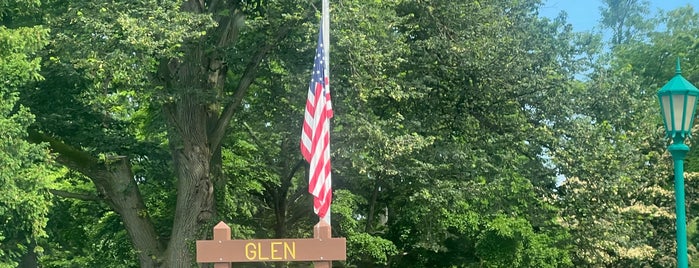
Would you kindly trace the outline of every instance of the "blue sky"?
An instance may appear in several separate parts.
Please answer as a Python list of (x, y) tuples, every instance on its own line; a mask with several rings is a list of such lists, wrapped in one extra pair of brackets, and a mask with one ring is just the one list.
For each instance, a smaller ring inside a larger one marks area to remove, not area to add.
[[(544, 0), (540, 12), (541, 16), (552, 18), (558, 15), (562, 10), (568, 12), (568, 17), (567, 21), (573, 25), (574, 31), (585, 31), (593, 29), (599, 22), (600, 18), (599, 9), (602, 4), (601, 0)], [(660, 9), (668, 11), (679, 7), (689, 5), (693, 6), (696, 10), (699, 5), (699, 0), (651, 0), (651, 12), (655, 13), (656, 10)]]

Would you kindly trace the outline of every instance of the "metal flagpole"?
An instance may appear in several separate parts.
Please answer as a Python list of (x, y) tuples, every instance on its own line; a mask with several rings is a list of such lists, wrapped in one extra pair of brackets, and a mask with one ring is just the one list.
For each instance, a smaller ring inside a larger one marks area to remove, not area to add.
[[(330, 33), (330, 21), (329, 0), (322, 0), (322, 22), (323, 41), (325, 64), (325, 70), (326, 76), (329, 82), (330, 73), (329, 69), (330, 63), (329, 51), (330, 51), (329, 39)], [(314, 228), (314, 238), (325, 239), (331, 238), (332, 234), (331, 229), (331, 206), (328, 206), (327, 213), (320, 219), (318, 224)], [(314, 268), (332, 268), (332, 261), (315, 261), (313, 264)], [(329, 182), (332, 186), (332, 172), (329, 171), (326, 179), (330, 180)], [(330, 84), (325, 85), (330, 93)], [(330, 199), (328, 202), (332, 202)]]
[[(330, 48), (329, 44), (330, 26), (329, 0), (322, 0), (322, 16), (323, 38), (323, 42), (325, 57), (325, 71), (328, 78), (330, 77), (329, 67), (330, 65), (330, 59), (329, 54)], [(331, 208), (329, 207), (327, 212), (321, 220), (325, 221), (329, 226), (331, 221)], [(327, 87), (330, 92), (330, 86), (328, 83)], [(333, 176), (329, 175), (330, 179)]]

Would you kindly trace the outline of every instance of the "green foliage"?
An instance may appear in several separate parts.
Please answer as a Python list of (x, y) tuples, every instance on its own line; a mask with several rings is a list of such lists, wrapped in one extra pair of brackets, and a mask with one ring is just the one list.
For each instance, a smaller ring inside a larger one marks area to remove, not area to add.
[(334, 220), (341, 231), (341, 235), (347, 238), (347, 249), (348, 258), (347, 263), (357, 267), (362, 267), (383, 266), (387, 265), (392, 257), (399, 253), (393, 241), (383, 238), (381, 234), (386, 230), (380, 229), (370, 233), (365, 231), (365, 221), (361, 219), (363, 214), (361, 207), (366, 205), (367, 201), (360, 196), (354, 194), (347, 190), (341, 189), (335, 190), (332, 211)]
[[(685, 31), (676, 21), (688, 22), (694, 20), (687, 7), (671, 11), (672, 17), (663, 14), (651, 19), (640, 19), (646, 12), (647, 3), (636, 1), (619, 2), (609, 1), (602, 23), (614, 31), (611, 52), (607, 55), (600, 55), (588, 80), (574, 88), (573, 100), (579, 108), (562, 120), (556, 121), (561, 137), (551, 154), (554, 162), (565, 179), (560, 188), (560, 202), (562, 221), (570, 232), (573, 243), (573, 261), (577, 266), (652, 267), (674, 266), (675, 245), (672, 176), (669, 155), (665, 152), (666, 146), (655, 94), (658, 89), (672, 77), (674, 59), (692, 50), (687, 41), (676, 37)], [(691, 174), (687, 183), (689, 195), (694, 193)], [(689, 66), (685, 71), (691, 77), (695, 67)]]
[(85, 201), (72, 199), (56, 198), (50, 214), (50, 218), (47, 229), (48, 237), (45, 241), (47, 248), (45, 253), (39, 260), (43, 267), (85, 267), (94, 266), (120, 268), (131, 267), (138, 267), (136, 260), (136, 255), (130, 242), (123, 225), (117, 215), (103, 204), (92, 201)]
[[(550, 196), (554, 178), (552, 172), (542, 165), (541, 146), (553, 140), (545, 128), (532, 123), (539, 119), (537, 113), (548, 103), (539, 85), (561, 81), (565, 75), (557, 73), (559, 66), (545, 54), (523, 55), (535, 51), (552, 51), (551, 46), (565, 46), (552, 38), (562, 33), (558, 25), (539, 20), (529, 12), (536, 3), (460, 3), (445, 1), (426, 3), (382, 1), (373, 5), (386, 11), (375, 13), (374, 8), (345, 5), (352, 15), (338, 16), (337, 50), (348, 49), (332, 59), (339, 71), (347, 65), (351, 72), (334, 72), (335, 88), (352, 89), (336, 93), (342, 98), (334, 104), (344, 111), (336, 121), (337, 156), (341, 163), (350, 162), (337, 168), (343, 179), (338, 185), (349, 188), (353, 197), (337, 197), (352, 200), (352, 210), (340, 203), (340, 225), (355, 229), (364, 227), (366, 232), (382, 236), (395, 244), (399, 252), (389, 262), (391, 266), (459, 267), (473, 265), (498, 265), (498, 259), (485, 249), (477, 253), (476, 248), (503, 247), (503, 254), (523, 259), (515, 265), (522, 267), (540, 266), (547, 262), (554, 266), (571, 266), (567, 250), (555, 250), (564, 244), (565, 233), (555, 221), (555, 209), (551, 203), (537, 201), (543, 196)], [(517, 226), (513, 240), (522, 247), (505, 247), (489, 232), (497, 220), (503, 218)], [(361, 21), (388, 20), (384, 23), (352, 24), (356, 16)], [(493, 48), (485, 51), (474, 49), (479, 47)], [(508, 14), (501, 13), (507, 5)], [(543, 28), (523, 26), (533, 24)], [(490, 45), (496, 39), (500, 45)], [(506, 178), (519, 178), (511, 182)], [(488, 72), (495, 69), (506, 71)]]
[(643, 35), (653, 27), (653, 24), (644, 18), (650, 13), (649, 8), (650, 2), (643, 0), (620, 1), (614, 0), (603, 1), (604, 6), (601, 9), (602, 20), (600, 22), (601, 26), (612, 31), (611, 43), (613, 46), (644, 39)]
[[(373, 1), (349, 0), (333, 6), (331, 37), (331, 84), (335, 113), (331, 130), (334, 184), (333, 235), (347, 237), (349, 258), (343, 265), (353, 267), (664, 267), (673, 265), (673, 216), (669, 165), (654, 97), (655, 90), (671, 76), (674, 57), (681, 56), (686, 77), (696, 80), (696, 14), (689, 6), (645, 21), (646, 3), (635, 1), (606, 1), (602, 24), (614, 31), (611, 53), (603, 55), (602, 36), (592, 33), (572, 33), (563, 16), (553, 20), (538, 18), (539, 1)], [(38, 1), (0, 1), (0, 14), (8, 23), (0, 28), (0, 162), (0, 186), (9, 193), (0, 197), (0, 221), (11, 228), (0, 232), (0, 265), (15, 266), (18, 258), (32, 251), (39, 253), (42, 267), (92, 266), (136, 267), (140, 252), (132, 246), (124, 220), (92, 174), (77, 174), (76, 165), (114, 164), (128, 157), (130, 187), (136, 187), (146, 208), (136, 214), (154, 224), (158, 242), (165, 247), (177, 225), (177, 196), (181, 196), (183, 173), (209, 168), (202, 176), (211, 179), (215, 192), (214, 220), (197, 222), (201, 236), (210, 235), (210, 226), (223, 219), (232, 227), (234, 238), (309, 237), (315, 220), (307, 190), (307, 168), (297, 149), (318, 22), (312, 3), (305, 1), (220, 1), (227, 7), (196, 6), (197, 1), (49, 1), (40, 7)], [(96, 159), (57, 170), (48, 169), (49, 157), (46, 147), (25, 142), (29, 126)], [(211, 132), (222, 109), (240, 96), (240, 103), (231, 119), (221, 147), (191, 146)], [(212, 150), (202, 164), (182, 164), (198, 155), (192, 148)], [(77, 195), (83, 199), (49, 198), (48, 187)], [(696, 196), (698, 178), (688, 174), (688, 196)], [(688, 171), (696, 171), (696, 153), (688, 161)], [(652, 23), (661, 23), (668, 30), (652, 30)], [(247, 78), (252, 81), (247, 91), (241, 91)], [(575, 79), (582, 73), (588, 75), (584, 81)]]
[[(75, 68), (85, 70), (85, 76), (93, 81), (97, 90), (110, 89), (123, 89), (141, 90), (155, 70), (160, 60), (181, 57), (181, 46), (200, 38), (214, 25), (210, 15), (185, 12), (180, 10), (181, 1), (122, 1), (113, 3), (98, 1), (56, 1), (52, 7), (54, 11), (48, 17), (48, 24), (61, 30), (54, 33), (53, 41), (63, 45), (54, 47), (56, 51), (55, 59), (64, 63), (73, 64)], [(141, 94), (135, 94), (130, 97), (136, 98)]]
[(359, 264), (357, 265), (362, 267), (362, 261), (368, 260), (372, 260), (372, 265), (384, 265), (388, 264), (389, 257), (398, 253), (397, 249), (393, 242), (383, 238), (364, 233), (358, 233), (353, 235), (349, 235), (347, 243), (348, 252), (352, 253), (350, 260), (350, 262)]
[(16, 265), (16, 261), (29, 252), (41, 253), (42, 249), (35, 246), (37, 240), (45, 236), (46, 217), (50, 207), (48, 188), (52, 180), (52, 173), (49, 167), (49, 155), (45, 146), (32, 144), (25, 141), (27, 127), (31, 123), (33, 118), (26, 108), (21, 107), (17, 110), (14, 109), (17, 98), (14, 94), (0, 92), (0, 127), (3, 131), (0, 141), (0, 159), (3, 163), (0, 167), (0, 185), (4, 193), (0, 198), (0, 222), (4, 227), (0, 234), (0, 263), (11, 265)]
[[(48, 188), (52, 181), (53, 172), (50, 167), (50, 156), (46, 146), (33, 144), (26, 141), (28, 127), (33, 123), (34, 117), (27, 108), (19, 105), (17, 87), (42, 78), (39, 74), (39, 60), (34, 54), (46, 44), (47, 30), (41, 27), (22, 27), (11, 29), (0, 25), (0, 97), (0, 149), (0, 187), (4, 193), (0, 196), (0, 224), (5, 227), (0, 232), (0, 267), (15, 267), (25, 254), (39, 254), (44, 250), (37, 246), (37, 241), (46, 236), (45, 228), (50, 207)], [(23, 6), (8, 7), (8, 3), (3, 2), (0, 12), (7, 16), (11, 12), (18, 12)]]

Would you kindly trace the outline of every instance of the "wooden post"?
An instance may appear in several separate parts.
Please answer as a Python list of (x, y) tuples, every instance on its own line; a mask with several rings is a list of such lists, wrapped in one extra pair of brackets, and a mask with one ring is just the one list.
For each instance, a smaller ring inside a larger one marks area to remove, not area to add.
[[(314, 238), (322, 240), (331, 238), (331, 227), (328, 223), (321, 219), (318, 224), (317, 223), (314, 227)], [(314, 261), (313, 264), (314, 268), (331, 268), (332, 266), (332, 261)]]
[[(218, 241), (221, 243), (226, 240), (231, 240), (231, 230), (229, 226), (222, 221), (221, 220), (213, 229), (213, 240)], [(232, 267), (231, 263), (223, 262), (219, 263), (215, 263), (213, 268), (232, 268)]]

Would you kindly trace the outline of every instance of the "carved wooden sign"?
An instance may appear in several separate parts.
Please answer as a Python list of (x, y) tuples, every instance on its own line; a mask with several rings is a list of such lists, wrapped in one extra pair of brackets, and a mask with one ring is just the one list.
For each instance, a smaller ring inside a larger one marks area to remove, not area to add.
[[(346, 260), (346, 238), (332, 238), (330, 234), (330, 226), (322, 221), (314, 227), (314, 238), (304, 239), (263, 239), (241, 240), (230, 240), (230, 227), (223, 222), (218, 223), (214, 228), (213, 240), (196, 240), (196, 259), (198, 263), (214, 263), (249, 262), (300, 261), (313, 261), (317, 268), (318, 264), (328, 267), (331, 261)], [(220, 267), (230, 267), (230, 265)]]

